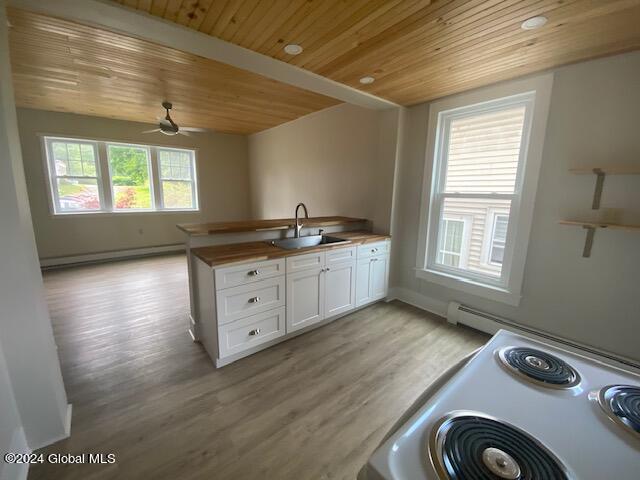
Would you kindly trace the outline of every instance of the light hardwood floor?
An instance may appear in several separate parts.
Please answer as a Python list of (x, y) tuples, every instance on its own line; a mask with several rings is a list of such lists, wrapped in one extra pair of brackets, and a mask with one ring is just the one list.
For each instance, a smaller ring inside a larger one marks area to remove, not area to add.
[(45, 449), (44, 453), (114, 453), (118, 461), (112, 465), (32, 465), (29, 479), (266, 479), (352, 479), (391, 425), (423, 390), (445, 368), (486, 341), (484, 334), (451, 326), (439, 318), (399, 302), (377, 304), (216, 371), (200, 344), (194, 344), (186, 333), (188, 302), (185, 256), (173, 255), (45, 272), (44, 280), (69, 401), (73, 403), (72, 437)]

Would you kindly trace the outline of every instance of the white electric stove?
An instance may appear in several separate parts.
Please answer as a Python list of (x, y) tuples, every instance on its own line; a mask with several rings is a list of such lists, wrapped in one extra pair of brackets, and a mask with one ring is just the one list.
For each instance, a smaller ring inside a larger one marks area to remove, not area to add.
[(640, 376), (631, 368), (620, 368), (595, 355), (566, 350), (506, 331), (502, 329), (483, 347), (449, 372), (427, 391), (374, 453), (359, 475), (360, 480), (434, 480), (567, 479), (622, 480), (640, 479)]

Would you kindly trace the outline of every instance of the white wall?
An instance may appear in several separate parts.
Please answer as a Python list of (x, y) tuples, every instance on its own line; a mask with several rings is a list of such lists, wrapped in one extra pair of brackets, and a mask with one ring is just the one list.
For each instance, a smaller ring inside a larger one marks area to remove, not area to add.
[[(0, 346), (0, 455), (4, 455), (6, 452), (19, 453), (28, 453), (29, 451), (24, 433), (21, 420), (16, 403), (4, 355)], [(3, 462), (0, 465), (0, 480), (12, 480), (25, 477), (26, 467), (16, 464), (7, 464)]]
[[(591, 258), (581, 258), (585, 232), (579, 228), (560, 226), (556, 221), (567, 218), (588, 218), (599, 213), (590, 210), (594, 184), (593, 175), (578, 176), (567, 172), (571, 166), (605, 166), (640, 161), (640, 51), (556, 69), (531, 235), (525, 269), (522, 301), (516, 308), (465, 294), (418, 279), (415, 275), (420, 196), (426, 148), (428, 104), (409, 107), (403, 139), (403, 153), (398, 169), (392, 284), (424, 296), (440, 305), (454, 300), (566, 338), (640, 360), (637, 341), (640, 336), (640, 235), (636, 232), (608, 230), (597, 231)], [(624, 208), (623, 221), (640, 223), (640, 178), (636, 176), (616, 177), (606, 178), (602, 207)]]
[[(161, 134), (142, 134), (141, 131), (152, 129), (152, 125), (89, 116), (18, 108), (18, 120), (29, 195), (40, 258), (46, 258), (183, 243), (184, 237), (175, 225), (179, 223), (216, 221), (243, 220), (250, 217), (247, 136), (213, 133), (202, 133), (185, 136), (167, 137)], [(196, 148), (200, 212), (194, 213), (165, 212), (161, 213), (112, 214), (81, 216), (51, 216), (47, 194), (47, 183), (39, 133), (61, 135), (192, 148)]]
[[(49, 318), (45, 302), (34, 237), (20, 149), (8, 51), (7, 22), (3, 0), (0, 0), (0, 256), (0, 347), (6, 365), (0, 365), (0, 383), (6, 383), (5, 370), (8, 375), (29, 447), (37, 448), (65, 436), (67, 416), (67, 402)], [(2, 385), (3, 394), (8, 397), (9, 404), (3, 398), (0, 404), (0, 413), (9, 428), (16, 428), (15, 410), (10, 405), (10, 394)], [(4, 445), (6, 436), (4, 432), (0, 436)]]
[(253, 218), (271, 218), (292, 217), (297, 203), (305, 202), (311, 216), (342, 215), (367, 218), (373, 221), (375, 230), (388, 231), (392, 197), (398, 115), (396, 110), (376, 111), (346, 104), (342, 104), (250, 136), (249, 149), (252, 205)]

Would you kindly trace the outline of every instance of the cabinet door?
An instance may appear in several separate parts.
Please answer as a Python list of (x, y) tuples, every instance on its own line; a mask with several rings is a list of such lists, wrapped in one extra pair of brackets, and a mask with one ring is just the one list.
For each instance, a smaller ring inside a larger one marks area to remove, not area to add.
[(356, 267), (356, 261), (332, 265), (325, 268), (325, 317), (328, 318), (346, 312), (355, 308)]
[(371, 300), (377, 300), (383, 298), (387, 295), (389, 266), (389, 256), (379, 256), (371, 259), (371, 273), (370, 288)]
[(287, 332), (292, 332), (321, 321), (324, 317), (324, 275), (323, 268), (314, 268), (292, 273), (288, 273), (286, 283), (286, 318)]
[(370, 259), (366, 258), (357, 262), (356, 275), (356, 306), (360, 306), (371, 301), (371, 267), (372, 263)]

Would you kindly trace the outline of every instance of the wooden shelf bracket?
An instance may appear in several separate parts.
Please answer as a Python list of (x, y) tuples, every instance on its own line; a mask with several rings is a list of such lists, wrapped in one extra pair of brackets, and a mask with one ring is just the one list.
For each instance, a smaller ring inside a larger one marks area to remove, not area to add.
[(600, 208), (601, 196), (602, 196), (604, 180), (605, 180), (605, 175), (604, 171), (599, 168), (594, 168), (593, 172), (596, 176), (596, 181), (593, 200), (592, 205), (592, 209), (596, 210)]
[(584, 247), (582, 256), (585, 258), (589, 258), (591, 254), (596, 227), (586, 225), (582, 227), (586, 230), (586, 235)]

